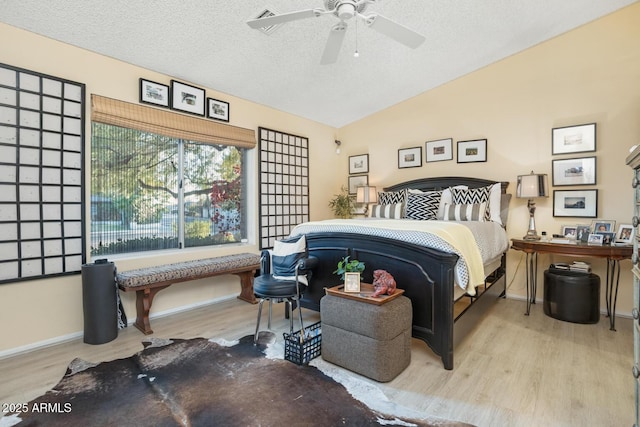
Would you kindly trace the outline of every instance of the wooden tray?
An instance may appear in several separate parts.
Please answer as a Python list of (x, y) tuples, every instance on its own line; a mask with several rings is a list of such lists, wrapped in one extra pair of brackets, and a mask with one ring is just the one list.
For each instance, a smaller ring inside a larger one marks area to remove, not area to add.
[(380, 305), (396, 298), (404, 293), (404, 290), (396, 288), (394, 294), (390, 295), (382, 295), (375, 297), (370, 296), (374, 293), (374, 285), (366, 283), (361, 283), (360, 287), (361, 291), (359, 293), (353, 292), (344, 292), (344, 285), (340, 285), (329, 288), (325, 288), (325, 293), (336, 296), (376, 305)]

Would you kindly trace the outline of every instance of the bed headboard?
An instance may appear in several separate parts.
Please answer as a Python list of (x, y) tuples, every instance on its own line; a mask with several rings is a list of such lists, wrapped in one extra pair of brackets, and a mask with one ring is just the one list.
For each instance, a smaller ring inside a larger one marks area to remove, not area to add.
[[(434, 191), (441, 190), (458, 185), (465, 185), (471, 188), (478, 188), (494, 184), (499, 181), (488, 180), (479, 178), (463, 177), (432, 177), (430, 178), (422, 178), (397, 184), (384, 188), (384, 191), (389, 192), (400, 191), (406, 189), (414, 189), (424, 191)], [(504, 195), (510, 182), (501, 182), (501, 190)]]

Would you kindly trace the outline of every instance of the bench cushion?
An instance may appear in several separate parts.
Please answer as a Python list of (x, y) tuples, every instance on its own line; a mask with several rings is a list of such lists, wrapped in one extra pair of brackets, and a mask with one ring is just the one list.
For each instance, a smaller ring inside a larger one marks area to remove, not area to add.
[(214, 275), (250, 267), (259, 268), (260, 260), (260, 256), (256, 254), (244, 253), (229, 255), (199, 260), (188, 261), (121, 272), (117, 272), (117, 283), (122, 288), (133, 288), (142, 287), (161, 282), (181, 281), (193, 277), (193, 278), (204, 277)]

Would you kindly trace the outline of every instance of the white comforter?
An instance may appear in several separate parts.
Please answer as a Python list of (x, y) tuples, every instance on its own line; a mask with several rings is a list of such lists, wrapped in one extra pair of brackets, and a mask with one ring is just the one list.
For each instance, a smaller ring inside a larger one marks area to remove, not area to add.
[(495, 259), (508, 249), (508, 238), (504, 229), (499, 224), (492, 222), (419, 221), (415, 220), (377, 219), (367, 218), (365, 219), (331, 220), (302, 223), (295, 227), (291, 234), (293, 236), (315, 232), (346, 232), (375, 235), (388, 238), (392, 238), (456, 254), (460, 257), (455, 269), (456, 283), (470, 295), (475, 295), (475, 287), (484, 282), (484, 264)]

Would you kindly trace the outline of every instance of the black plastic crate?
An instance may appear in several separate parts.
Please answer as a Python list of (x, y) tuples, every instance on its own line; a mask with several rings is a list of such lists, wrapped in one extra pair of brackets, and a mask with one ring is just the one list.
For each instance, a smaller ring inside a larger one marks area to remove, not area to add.
[(287, 333), (283, 333), (285, 344), (285, 352), (284, 356), (286, 360), (290, 361), (299, 365), (307, 364), (313, 359), (321, 354), (321, 322), (318, 322), (310, 326), (304, 328), (304, 341), (300, 343), (300, 331), (297, 331), (292, 334)]

